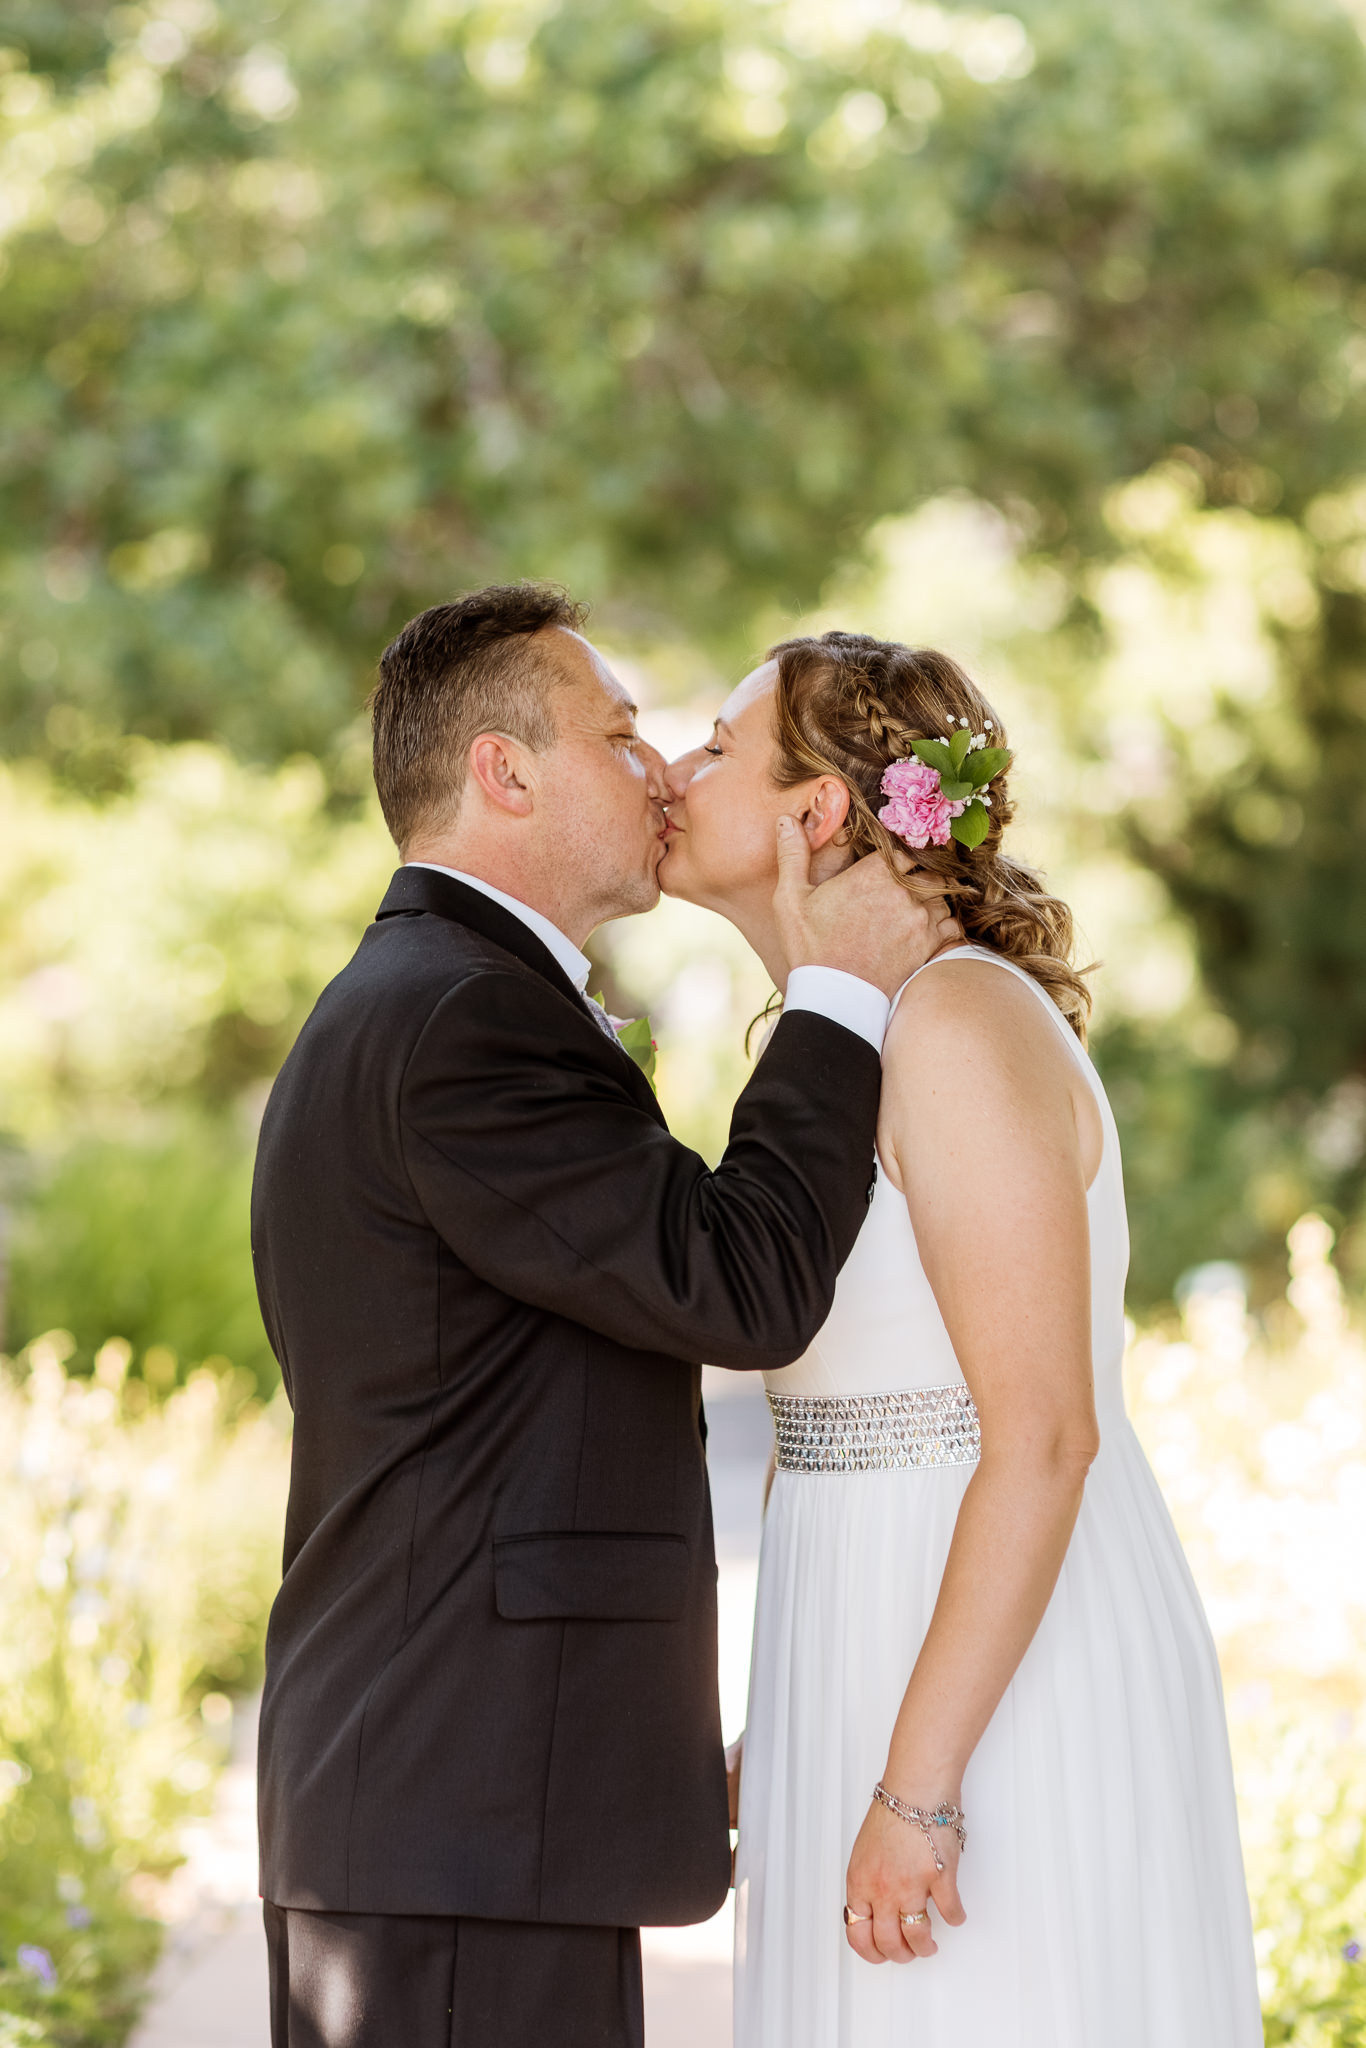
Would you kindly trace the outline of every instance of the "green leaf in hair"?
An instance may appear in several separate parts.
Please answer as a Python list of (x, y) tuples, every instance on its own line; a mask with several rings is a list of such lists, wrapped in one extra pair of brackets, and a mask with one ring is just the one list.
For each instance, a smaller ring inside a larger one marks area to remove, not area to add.
[(988, 834), (990, 824), (989, 813), (980, 801), (974, 799), (961, 815), (952, 821), (949, 828), (952, 838), (971, 851), (979, 846)]
[(912, 752), (923, 764), (933, 769), (943, 777), (953, 774), (953, 764), (949, 746), (934, 740), (917, 740), (912, 743)]
[(979, 787), (984, 786), (1005, 770), (1012, 757), (1006, 750), (998, 748), (985, 748), (970, 753), (963, 772)]

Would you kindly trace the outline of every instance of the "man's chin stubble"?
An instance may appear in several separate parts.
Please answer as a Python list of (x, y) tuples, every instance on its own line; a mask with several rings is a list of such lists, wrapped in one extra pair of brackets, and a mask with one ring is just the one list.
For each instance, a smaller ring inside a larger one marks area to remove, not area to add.
[(623, 889), (616, 906), (608, 915), (611, 920), (646, 913), (653, 910), (659, 902), (662, 891), (656, 874), (651, 872), (640, 877), (638, 883), (631, 889)]

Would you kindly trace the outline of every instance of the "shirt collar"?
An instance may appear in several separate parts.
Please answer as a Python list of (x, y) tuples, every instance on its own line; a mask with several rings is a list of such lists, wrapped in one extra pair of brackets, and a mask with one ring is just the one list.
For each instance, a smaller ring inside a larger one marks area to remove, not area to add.
[(409, 862), (404, 865), (428, 869), (448, 876), (494, 901), (523, 922), (550, 952), (560, 967), (581, 994), (585, 992), (591, 968), (590, 960), (544, 915), (475, 875), (431, 862)]

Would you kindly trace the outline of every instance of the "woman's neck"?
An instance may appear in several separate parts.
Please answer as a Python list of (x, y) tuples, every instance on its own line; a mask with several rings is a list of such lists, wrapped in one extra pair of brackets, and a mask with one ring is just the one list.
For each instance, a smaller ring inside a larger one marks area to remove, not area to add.
[(705, 901), (702, 906), (721, 916), (734, 927), (759, 959), (779, 993), (785, 993), (790, 966), (784, 952), (770, 894)]
[[(710, 902), (705, 907), (715, 910), (731, 922), (760, 960), (779, 994), (785, 995), (792, 963), (786, 957), (774, 908), (771, 890), (766, 889), (725, 901)], [(812, 858), (810, 878), (813, 885), (820, 885), (851, 864), (851, 856), (842, 848), (826, 847)]]

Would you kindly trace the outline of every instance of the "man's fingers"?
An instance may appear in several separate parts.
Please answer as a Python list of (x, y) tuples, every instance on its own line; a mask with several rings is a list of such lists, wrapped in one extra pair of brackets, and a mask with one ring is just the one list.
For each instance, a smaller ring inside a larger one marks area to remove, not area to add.
[(890, 996), (944, 943), (952, 928), (946, 919), (942, 880), (911, 868), (903, 875), (894, 873), (880, 853), (869, 854), (816, 888), (811, 885), (809, 840), (799, 820), (786, 817), (777, 820), (779, 874), (773, 902), (788, 966), (817, 964), (842, 970), (874, 984)]
[[(914, 859), (903, 848), (892, 848), (890, 855), (891, 864), (904, 877), (909, 878), (910, 892), (923, 898), (940, 893), (940, 880), (932, 874), (919, 869)], [(846, 875), (866, 875), (871, 882), (879, 873), (886, 876), (889, 858), (877, 850), (858, 857), (851, 867), (843, 871)]]
[(781, 815), (777, 821), (778, 892), (798, 893), (810, 887), (810, 848), (806, 835), (797, 819), (789, 815)]

